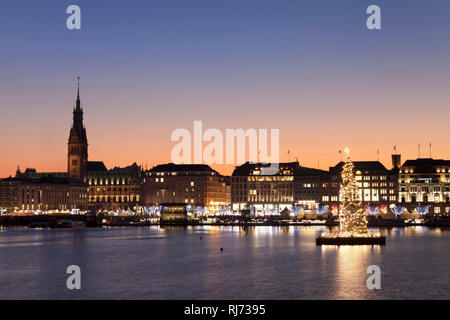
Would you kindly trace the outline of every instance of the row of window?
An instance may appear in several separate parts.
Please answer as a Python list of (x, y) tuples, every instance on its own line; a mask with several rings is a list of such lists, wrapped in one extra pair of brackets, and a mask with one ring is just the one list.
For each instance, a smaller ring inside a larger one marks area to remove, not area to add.
[[(401, 196), (401, 202), (423, 202), (427, 203), (432, 202), (437, 203), (441, 202), (441, 199), (439, 195), (435, 195), (434, 197), (429, 198), (429, 197), (425, 195), (422, 197), (417, 197), (414, 195), (410, 196), (412, 197)], [(442, 202), (450, 202), (450, 197), (448, 196), (442, 198)]]
[[(397, 201), (397, 197), (394, 195), (389, 196), (389, 197), (385, 195), (383, 197), (382, 195), (380, 200), (377, 196), (374, 200), (374, 198), (370, 198), (370, 195), (365, 195), (364, 200), (365, 201), (393, 201), (393, 202)], [(339, 197), (337, 196), (322, 196), (322, 201), (325, 202), (337, 202), (339, 201)]]
[[(102, 192), (100, 191), (107, 192), (105, 191), (112, 192), (110, 191), (117, 192), (115, 191), (122, 192), (122, 187), (117, 187), (119, 188), (113, 187), (115, 188), (108, 187), (110, 188), (100, 188), (90, 189), (97, 192)], [(133, 188), (127, 189), (129, 188), (123, 188), (123, 191), (125, 192), (129, 191), (128, 190), (137, 192), (136, 191), (140, 190), (140, 188), (135, 187)]]
[[(441, 187), (437, 186), (433, 187), (413, 187), (409, 187), (409, 192), (422, 192), (427, 193), (431, 191), (432, 192), (441, 192)], [(445, 187), (444, 191), (450, 191), (450, 189), (449, 187)], [(405, 187), (402, 187), (401, 190), (402, 192), (405, 191)]]
[(132, 182), (131, 178), (113, 178), (109, 179), (88, 179), (88, 184), (91, 185), (122, 185), (131, 184)]
[(106, 202), (138, 202), (140, 197), (138, 196), (140, 195), (135, 195), (131, 196), (95, 196), (89, 197), (89, 202), (93, 203)]
[(208, 175), (213, 176), (215, 175), (215, 172), (213, 171), (205, 173), (204, 171), (194, 172), (196, 171), (188, 171), (184, 172), (146, 172), (145, 175), (148, 176), (175, 176), (179, 175), (183, 176), (201, 175), (204, 176)]

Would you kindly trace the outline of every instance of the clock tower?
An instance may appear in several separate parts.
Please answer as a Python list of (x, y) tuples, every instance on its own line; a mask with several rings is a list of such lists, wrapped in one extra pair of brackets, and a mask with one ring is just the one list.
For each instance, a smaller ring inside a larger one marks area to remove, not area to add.
[(73, 124), (70, 133), (68, 143), (68, 177), (83, 180), (86, 175), (88, 158), (88, 147), (86, 131), (83, 124), (83, 110), (81, 106), (79, 89), (80, 85), (79, 81), (81, 77), (78, 77), (78, 90), (77, 94), (76, 105), (73, 111)]

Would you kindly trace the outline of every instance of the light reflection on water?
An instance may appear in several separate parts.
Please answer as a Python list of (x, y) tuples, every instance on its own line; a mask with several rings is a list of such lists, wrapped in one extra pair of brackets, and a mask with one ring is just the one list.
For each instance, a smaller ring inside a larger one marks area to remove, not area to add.
[[(281, 227), (262, 226), (254, 227), (203, 226), (199, 227), (142, 227), (63, 230), (9, 228), (0, 232), (0, 299), (28, 298), (71, 299), (297, 299), (448, 299), (450, 290), (448, 271), (450, 267), (449, 253), (450, 229), (420, 227), (395, 228), (379, 230), (387, 237), (387, 246), (315, 246), (315, 238), (329, 229), (323, 226)], [(82, 290), (76, 292), (65, 289), (66, 274), (65, 270), (69, 264), (78, 264), (82, 270)], [(367, 290), (367, 267), (374, 264), (380, 266), (382, 273), (382, 290)]]
[(334, 279), (330, 299), (369, 299), (370, 297), (366, 284), (366, 280), (368, 276), (366, 272), (368, 266), (371, 265), (371, 259), (380, 255), (381, 250), (380, 246), (321, 246), (322, 256), (332, 255), (335, 262), (333, 276)]

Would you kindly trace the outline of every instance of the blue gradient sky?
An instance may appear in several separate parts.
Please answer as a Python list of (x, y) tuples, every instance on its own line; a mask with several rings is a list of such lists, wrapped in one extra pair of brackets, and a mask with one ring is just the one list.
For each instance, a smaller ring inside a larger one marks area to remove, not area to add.
[[(135, 161), (153, 164), (170, 161), (170, 133), (178, 127), (192, 129), (194, 120), (203, 120), (205, 128), (280, 128), (281, 160), (288, 160), (287, 150), (299, 157), (301, 164), (325, 169), (339, 161), (338, 150), (348, 144), (355, 160), (376, 160), (376, 150), (380, 149), (380, 160), (389, 168), (392, 148), (395, 143), (405, 159), (417, 157), (417, 142), (422, 144), (422, 156), (428, 156), (428, 142), (433, 142), (433, 157), (450, 158), (449, 128), (450, 102), (450, 1), (363, 1), (359, 0), (325, 1), (248, 0), (104, 1), (19, 0), (2, 2), (0, 12), (0, 100), (2, 137), (0, 141), (0, 176), (12, 175), (17, 164), (45, 171), (66, 169), (66, 147), (76, 90), (76, 77), (81, 75), (81, 94), (90, 147), (90, 160), (104, 160), (107, 166), (126, 165)], [(71, 4), (80, 5), (82, 12), (82, 31), (70, 31), (65, 27), (66, 9)], [(366, 9), (371, 4), (380, 5), (382, 12), (382, 30), (370, 31), (365, 27)], [(219, 167), (220, 172), (230, 173), (232, 167)]]

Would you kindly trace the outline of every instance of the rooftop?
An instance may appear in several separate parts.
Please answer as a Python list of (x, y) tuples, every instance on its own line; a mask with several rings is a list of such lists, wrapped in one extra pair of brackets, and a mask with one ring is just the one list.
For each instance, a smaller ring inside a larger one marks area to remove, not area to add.
[(75, 184), (84, 185), (84, 183), (77, 179), (58, 176), (54, 176), (48, 175), (49, 176), (31, 177), (12, 177), (1, 179), (0, 178), (0, 182), (18, 182), (38, 184), (62, 184), (60, 185)]
[(87, 171), (107, 171), (107, 169), (103, 162), (99, 161), (88, 161), (87, 164)]
[(221, 175), (218, 173), (209, 166), (204, 164), (181, 164), (167, 163), (169, 164), (164, 164), (158, 165), (149, 170), (149, 172), (216, 172), (217, 175)]
[[(389, 171), (381, 162), (377, 161), (353, 161), (354, 166), (356, 170), (364, 172), (367, 171), (371, 173), (385, 173)], [(336, 166), (332, 167), (330, 167), (330, 173), (341, 173), (344, 162), (340, 161)]]
[[(244, 176), (251, 175), (251, 173), (255, 170), (257, 170), (263, 168), (270, 168), (272, 165), (272, 163), (253, 163), (247, 162), (239, 166), (237, 166), (234, 170), (232, 174), (232, 176)], [(295, 170), (300, 167), (299, 163), (297, 162), (287, 162), (285, 163), (273, 163), (274, 165), (278, 165), (280, 169), (285, 168), (287, 168)]]
[(437, 159), (427, 158), (419, 158), (415, 160), (408, 160), (402, 165), (401, 170), (403, 170), (406, 168), (412, 168), (414, 169), (414, 173), (435, 173), (437, 168), (442, 167), (450, 167), (450, 160)]

